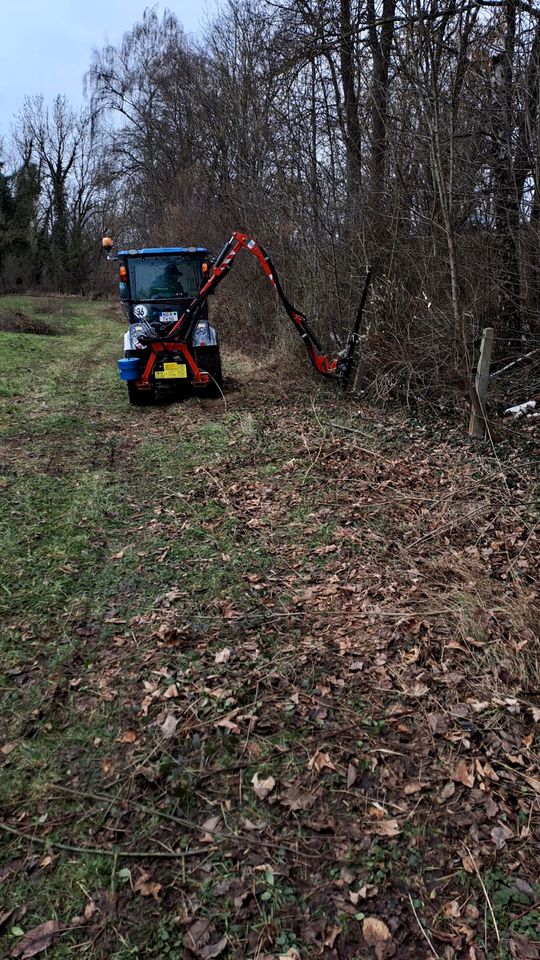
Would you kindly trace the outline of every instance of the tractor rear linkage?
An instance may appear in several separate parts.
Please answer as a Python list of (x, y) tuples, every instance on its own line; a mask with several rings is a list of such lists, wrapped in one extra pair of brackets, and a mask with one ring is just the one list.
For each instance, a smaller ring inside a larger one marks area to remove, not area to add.
[(149, 386), (149, 380), (160, 351), (180, 350), (192, 372), (194, 386), (205, 386), (209, 380), (208, 374), (199, 369), (187, 345), (190, 340), (207, 297), (221, 282), (230, 270), (237, 254), (243, 249), (256, 257), (268, 279), (280, 298), (286, 312), (302, 338), (313, 366), (323, 376), (337, 379), (345, 386), (349, 379), (359, 338), (360, 325), (371, 279), (371, 269), (367, 273), (363, 291), (354, 326), (349, 334), (345, 349), (333, 359), (323, 352), (322, 346), (308, 324), (306, 317), (290, 303), (284, 292), (270, 257), (258, 241), (240, 232), (234, 232), (215, 260), (208, 278), (188, 307), (162, 338), (156, 336), (139, 338), (142, 343), (150, 348), (149, 357), (137, 386), (144, 389)]

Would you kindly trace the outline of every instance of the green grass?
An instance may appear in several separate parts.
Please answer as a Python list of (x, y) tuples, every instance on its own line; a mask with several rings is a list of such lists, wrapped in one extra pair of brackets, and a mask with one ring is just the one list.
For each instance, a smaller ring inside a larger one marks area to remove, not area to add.
[[(253, 605), (244, 573), (265, 575), (274, 561), (241, 516), (231, 511), (221, 488), (213, 483), (213, 469), (239, 454), (250, 455), (264, 446), (251, 419), (217, 407), (217, 416), (199, 418), (196, 403), (138, 411), (131, 408), (114, 369), (124, 329), (107, 304), (86, 304), (71, 299), (64, 301), (58, 336), (0, 333), (0, 415), (5, 455), (0, 480), (5, 504), (0, 519), (0, 606), (5, 625), (2, 642), (3, 742), (17, 745), (9, 755), (0, 793), (0, 806), (5, 813), (18, 809), (47, 820), (51, 787), (85, 768), (93, 781), (123, 728), (138, 721), (123, 698), (121, 674), (112, 700), (99, 701), (95, 682), (118, 627), (105, 624), (108, 615), (128, 623), (133, 617), (150, 616), (157, 597), (175, 587), (187, 598), (186, 619), (193, 620), (221, 595), (239, 608)], [(88, 856), (71, 860), (59, 855), (37, 883), (23, 871), (10, 888), (9, 904), (28, 904), (23, 929), (58, 916), (65, 923), (85, 905), (82, 890), (93, 891), (111, 882), (110, 859)], [(58, 832), (72, 843), (91, 844), (86, 824), (69, 815)], [(33, 315), (40, 303), (26, 298), (4, 298), (2, 307)], [(136, 649), (130, 658), (126, 689), (140, 670), (144, 677), (144, 653)], [(173, 665), (178, 677), (201, 668), (188, 652)], [(138, 956), (136, 945), (120, 937), (110, 957)], [(56, 958), (68, 957), (74, 937), (67, 933), (50, 953)], [(172, 935), (165, 919), (157, 931), (158, 941), (181, 943), (181, 934)], [(173, 794), (175, 785), (173, 765), (158, 768)], [(265, 445), (265, 454), (278, 458), (281, 450)], [(7, 931), (7, 947), (18, 939)], [(17, 857), (17, 844), (10, 843), (11, 857)], [(227, 758), (218, 748), (218, 764)]]

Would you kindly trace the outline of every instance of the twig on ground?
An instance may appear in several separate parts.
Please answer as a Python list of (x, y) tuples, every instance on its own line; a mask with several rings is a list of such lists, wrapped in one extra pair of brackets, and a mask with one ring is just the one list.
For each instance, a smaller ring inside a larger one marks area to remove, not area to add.
[(427, 942), (430, 948), (433, 955), (437, 958), (439, 958), (439, 955), (435, 949), (431, 940), (426, 930), (422, 924), (418, 916), (411, 894), (408, 894), (411, 905), (412, 910), (416, 921), (423, 936)]
[(116, 848), (101, 848), (83, 847), (67, 844), (47, 838), (29, 835), (0, 821), (0, 829), (30, 843), (74, 853), (81, 854), (103, 855), (116, 858), (145, 859), (180, 859), (197, 855), (208, 852), (208, 847), (179, 852), (167, 851), (127, 851)]
[[(209, 833), (219, 840), (230, 840), (258, 846), (279, 847), (302, 857), (317, 859), (317, 855), (297, 850), (279, 841), (272, 841), (259, 837), (255, 839), (226, 832), (197, 824), (191, 821), (143, 804), (131, 799), (124, 798), (127, 804), (151, 816), (170, 821), (199, 833)], [(89, 792), (76, 790), (56, 784), (55, 788), (76, 797), (91, 799), (104, 802), (109, 802), (111, 798), (106, 794), (97, 794)], [(207, 852), (205, 848), (201, 848), (197, 852)]]
[(409, 550), (413, 547), (455, 527), (471, 520), (478, 515), (491, 507), (491, 503), (485, 503), (465, 516), (458, 518), (447, 523), (410, 543), (405, 544), (408, 550)]
[(470, 859), (482, 888), (483, 893), (492, 918), (497, 941), (499, 944), (501, 939), (497, 923), (489, 895), (486, 888), (478, 867), (472, 853), (466, 845), (465, 849)]

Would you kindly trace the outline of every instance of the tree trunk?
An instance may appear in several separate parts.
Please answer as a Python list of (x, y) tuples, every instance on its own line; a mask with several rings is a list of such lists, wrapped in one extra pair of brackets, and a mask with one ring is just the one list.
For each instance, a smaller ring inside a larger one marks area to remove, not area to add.
[(349, 226), (354, 225), (358, 221), (359, 207), (359, 198), (361, 182), (361, 159), (362, 155), (361, 130), (355, 79), (356, 69), (354, 49), (353, 29), (350, 0), (340, 0), (340, 67), (344, 101), (345, 136), (347, 187), (349, 206)]
[(515, 48), (516, 22), (516, 0), (506, 0), (506, 23), (504, 52), (492, 59), (492, 129), (493, 151), (492, 167), (494, 183), (494, 217), (498, 248), (499, 270), (497, 298), (497, 330), (499, 339), (507, 339), (507, 348), (517, 345), (514, 339), (521, 335), (520, 275), (519, 260), (519, 206), (514, 175), (513, 152), (513, 67)]
[(390, 60), (394, 33), (396, 0), (383, 0), (382, 17), (383, 21), (379, 35), (376, 24), (375, 0), (368, 0), (367, 7), (369, 30), (369, 43), (373, 62), (371, 100), (371, 114), (372, 136), (370, 205), (373, 218), (373, 231), (375, 246), (384, 241), (388, 231), (387, 217), (384, 204), (386, 188), (387, 146), (387, 133)]

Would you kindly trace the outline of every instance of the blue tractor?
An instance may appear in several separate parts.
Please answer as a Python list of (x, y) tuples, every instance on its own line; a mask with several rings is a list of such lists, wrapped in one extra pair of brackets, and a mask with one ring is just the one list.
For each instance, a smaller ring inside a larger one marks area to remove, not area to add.
[(112, 256), (113, 241), (107, 236), (101, 242), (107, 258), (118, 262), (120, 295), (129, 324), (124, 340), (124, 357), (118, 361), (120, 376), (127, 384), (130, 403), (138, 405), (152, 404), (159, 392), (182, 394), (189, 388), (201, 389), (214, 396), (222, 393), (222, 374), (218, 337), (208, 318), (207, 298), (228, 274), (239, 252), (246, 251), (256, 258), (302, 340), (314, 368), (323, 376), (335, 380), (345, 387), (349, 380), (359, 339), (360, 324), (372, 273), (368, 270), (356, 319), (345, 346), (337, 355), (331, 356), (325, 353), (305, 315), (292, 305), (286, 296), (270, 256), (256, 239), (236, 230), (215, 259), (210, 259), (206, 247), (170, 247), (123, 250)]
[[(129, 325), (124, 337), (124, 358), (119, 361), (120, 376), (126, 383), (130, 402), (135, 405), (150, 405), (159, 394), (179, 397), (186, 394), (192, 387), (198, 387), (208, 396), (220, 395), (222, 387), (222, 372), (218, 336), (208, 317), (208, 305), (205, 299), (188, 331), (178, 338), (174, 329), (197, 296), (207, 277), (210, 267), (208, 249), (200, 247), (163, 247), (121, 250), (114, 256), (119, 265), (119, 294)], [(110, 246), (104, 242), (104, 248), (110, 251)]]

